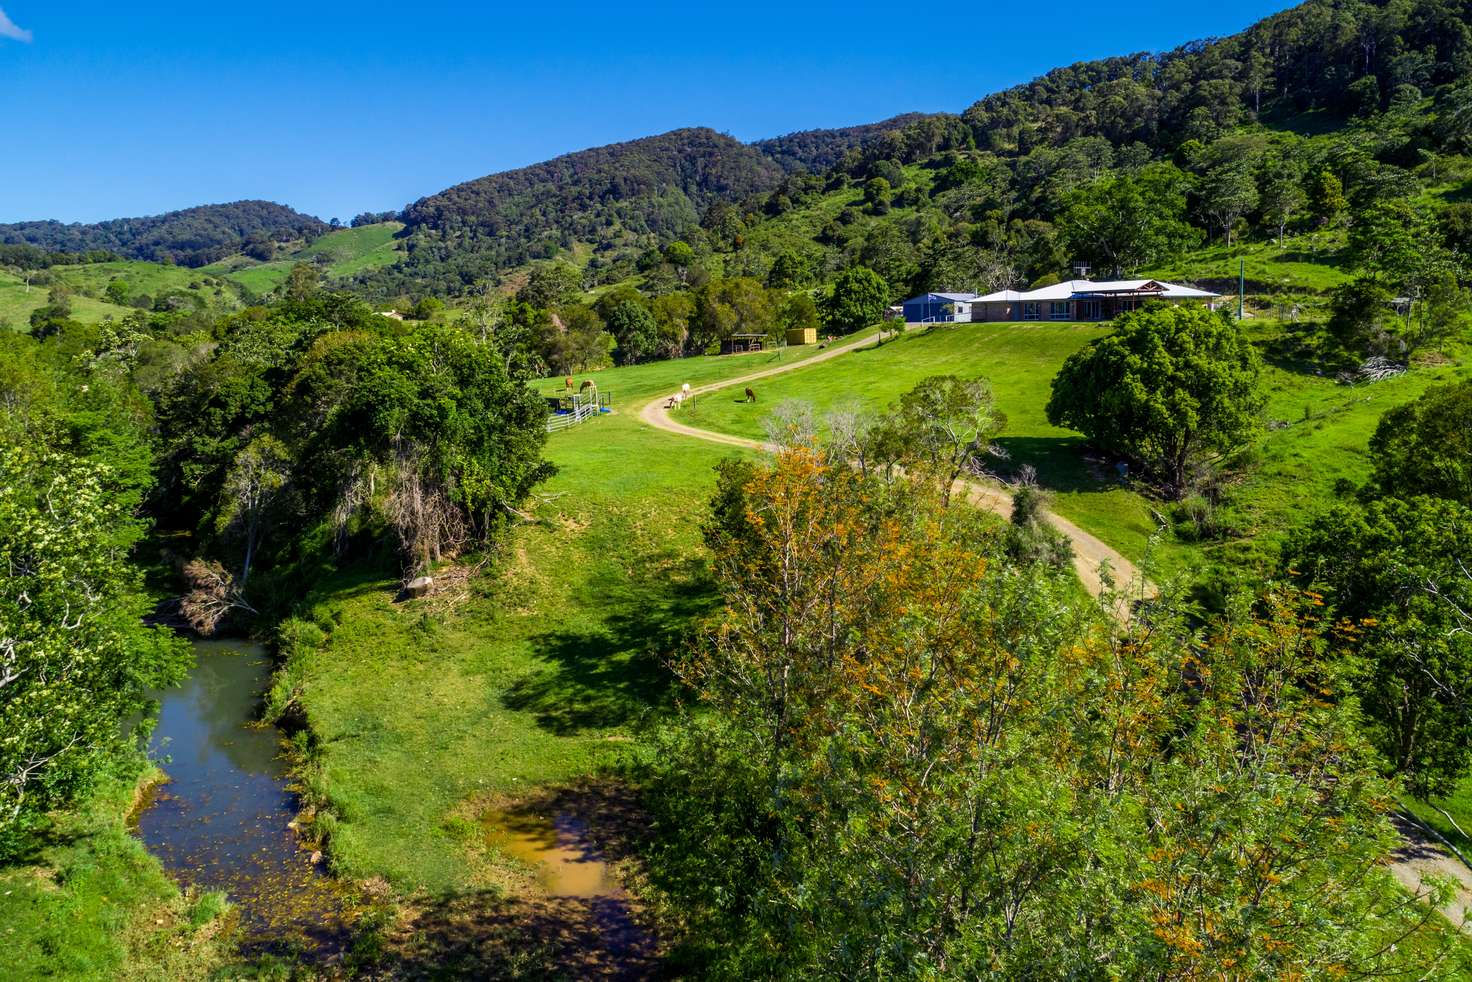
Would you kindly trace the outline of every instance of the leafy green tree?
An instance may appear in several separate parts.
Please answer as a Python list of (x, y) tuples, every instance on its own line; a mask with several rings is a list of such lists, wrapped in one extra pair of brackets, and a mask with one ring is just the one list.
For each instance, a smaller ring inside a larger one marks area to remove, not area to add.
[(792, 289), (804, 285), (810, 277), (809, 264), (801, 254), (791, 250), (786, 250), (777, 255), (767, 277), (767, 287), (775, 289)]
[(277, 519), (281, 510), (277, 505), (286, 493), (293, 463), (288, 448), (274, 436), (264, 435), (253, 440), (240, 451), (226, 477), (216, 522), (218, 533), (237, 540), (241, 554), (240, 573), (237, 579), (241, 591), (247, 587), (256, 554), (273, 520)]
[(386, 328), (377, 331), (323, 335), (301, 359), (276, 423), (296, 446), (293, 479), (303, 495), (310, 520), (340, 525), (365, 515), (385, 522), (398, 537), (404, 559), (412, 569), (422, 569), (466, 544), (489, 543), (515, 513), (533, 487), (554, 471), (540, 456), (545, 440), (546, 404), (534, 393), (508, 375), (498, 353), (453, 326), (426, 325), (405, 333)]
[(1262, 190), (1261, 203), (1264, 218), (1275, 228), (1279, 248), (1282, 248), (1286, 230), (1300, 212), (1307, 206), (1308, 196), (1303, 185), (1302, 175), (1296, 167), (1289, 163), (1279, 160), (1269, 170)]
[(662, 253), (664, 261), (674, 268), (679, 282), (683, 286), (688, 284), (690, 271), (695, 263), (695, 253), (693, 249), (688, 243), (676, 240), (666, 245)]
[(1432, 388), (1417, 399), (1388, 411), (1382, 417), (1369, 443), (1373, 465), (1372, 487), (1382, 496), (1407, 498), (1422, 495), (1446, 498), (1472, 509), (1472, 381)]
[(1472, 314), (1472, 292), (1460, 285), (1452, 270), (1442, 270), (1431, 275), (1419, 303), (1415, 304), (1412, 312), (1417, 323), (1413, 332), (1415, 346), (1442, 345), (1449, 339), (1468, 335)]
[(1172, 165), (1151, 165), (1135, 175), (1105, 176), (1071, 194), (1057, 223), (1073, 258), (1088, 261), (1098, 269), (1111, 271), (1113, 276), (1123, 276), (1145, 266), (1168, 261), (1199, 241), (1199, 234), (1184, 218), (1185, 175)]
[(889, 301), (889, 286), (880, 275), (865, 267), (853, 267), (840, 274), (827, 296), (822, 299), (821, 312), (825, 326), (836, 333), (847, 334), (881, 322), (884, 317)]
[(815, 330), (820, 326), (817, 308), (811, 297), (807, 293), (799, 292), (783, 298), (777, 303), (775, 321), (776, 329), (781, 332), (810, 329)]
[(1196, 190), (1199, 213), (1221, 229), (1226, 246), (1231, 247), (1234, 226), (1244, 216), (1254, 211), (1259, 206), (1260, 198), (1255, 176), (1249, 166), (1240, 162), (1226, 162), (1213, 167), (1204, 174)]
[(1309, 187), (1309, 203), (1313, 214), (1322, 226), (1335, 224), (1348, 207), (1348, 202), (1345, 195), (1343, 182), (1339, 176), (1327, 169), (1321, 169), (1314, 176)]
[(1364, 75), (1350, 84), (1346, 90), (1344, 103), (1346, 111), (1352, 116), (1362, 118), (1372, 116), (1380, 110), (1381, 102), (1381, 93), (1378, 79), (1373, 75)]
[(1402, 290), (1419, 284), (1429, 269), (1437, 244), (1423, 212), (1404, 200), (1376, 201), (1368, 207), (1355, 213), (1349, 230), (1347, 254), (1352, 267), (1363, 275), (1375, 278), (1393, 290)]
[(518, 292), (516, 296), (519, 301), (545, 309), (553, 309), (575, 302), (582, 293), (582, 274), (573, 266), (565, 262), (553, 260), (535, 263), (529, 272), (527, 282)]
[(661, 842), (648, 855), (651, 901), (682, 925), (681, 948), (709, 976), (735, 978), (1097, 978), (1102, 963), (1121, 978), (1306, 977), (1434, 970), (1435, 954), (1401, 939), (1429, 914), (1396, 891), (1382, 861), (1396, 839), (1381, 813), (1392, 800), (1357, 729), (1361, 721), (1320, 638), (1281, 601), (1264, 597), (1255, 618), (1242, 603), (1198, 633), (1168, 601), (1154, 606), (1148, 623), (1120, 624), (1108, 612), (1071, 606), (1065, 582), (1045, 566), (1010, 567), (997, 526), (968, 508), (943, 508), (933, 485), (869, 476), (801, 447), (762, 467), (723, 467), (707, 533), (724, 608), (707, 641), (676, 665), (693, 706), (660, 735), (637, 776)]
[(291, 268), (285, 288), (285, 295), (292, 301), (304, 301), (313, 296), (320, 288), (320, 274), (316, 266), (311, 263), (303, 261), (297, 261)]
[(1400, 356), (1406, 353), (1405, 343), (1397, 331), (1400, 325), (1392, 307), (1392, 293), (1377, 279), (1361, 277), (1335, 288), (1330, 298), (1330, 317), (1326, 326), (1327, 332), (1341, 351), (1356, 358), (1368, 356)]
[(1250, 443), (1260, 431), (1265, 400), (1260, 383), (1261, 359), (1236, 324), (1199, 306), (1159, 306), (1122, 315), (1109, 335), (1068, 357), (1054, 380), (1046, 412), (1050, 423), (1082, 431), (1099, 448), (1139, 463), (1174, 498), (1185, 496), (1199, 475)]
[(690, 323), (689, 347), (696, 351), (703, 351), (716, 342), (737, 333), (767, 334), (774, 328), (773, 296), (756, 280), (747, 276), (711, 280), (694, 293), (695, 308)]
[(433, 319), (435, 315), (444, 310), (444, 302), (435, 297), (425, 296), (417, 300), (407, 315), (413, 320), (426, 321)]
[(1357, 688), (1378, 747), (1412, 793), (1422, 800), (1449, 795), (1472, 765), (1472, 639), (1463, 618), (1472, 607), (1472, 580), (1466, 576), (1466, 557), (1472, 554), (1472, 510), (1452, 500), (1421, 497), (1378, 499), (1363, 505), (1339, 505), (1312, 523), (1286, 549), (1292, 574), (1303, 584), (1323, 591), (1337, 621), (1340, 641), (1361, 663)]
[(889, 212), (893, 198), (893, 189), (890, 182), (883, 177), (873, 177), (864, 184), (864, 202), (871, 214), (883, 215)]
[(691, 331), (691, 323), (696, 311), (695, 299), (688, 293), (678, 292), (659, 296), (653, 301), (652, 310), (656, 322), (660, 353), (667, 358), (678, 357), (686, 353), (686, 347)]
[(547, 363), (559, 374), (569, 374), (600, 369), (609, 366), (617, 341), (607, 332), (605, 323), (593, 307), (581, 305), (573, 305), (558, 309), (546, 323), (547, 329), (543, 350)]
[(187, 645), (166, 630), (144, 627), (144, 617), (153, 608), (127, 555), (143, 530), (110, 487), (114, 478), (109, 469), (68, 454), (19, 445), (0, 448), (0, 682), (0, 855), (8, 855), (20, 845), (22, 834), (50, 809), (72, 804), (131, 747), (123, 723), (149, 706), (148, 689), (173, 685), (183, 677), (189, 658)]
[(659, 351), (659, 331), (655, 316), (647, 305), (635, 298), (625, 297), (610, 306), (605, 316), (606, 326), (617, 342), (614, 359), (620, 364), (633, 364), (655, 358)]
[(964, 379), (954, 376), (933, 376), (922, 381), (900, 398), (899, 402), (879, 424), (875, 435), (878, 460), (902, 466), (936, 484), (942, 507), (949, 506), (956, 480), (979, 472), (992, 440), (1006, 428), (1006, 417), (998, 408), (988, 379)]

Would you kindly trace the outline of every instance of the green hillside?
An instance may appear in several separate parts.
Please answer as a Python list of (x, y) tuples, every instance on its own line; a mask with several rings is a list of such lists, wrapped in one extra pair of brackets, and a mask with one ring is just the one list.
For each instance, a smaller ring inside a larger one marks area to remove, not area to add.
[(404, 227), (401, 222), (385, 222), (358, 227), (333, 230), (311, 241), (308, 245), (267, 262), (257, 262), (242, 256), (235, 256), (208, 267), (209, 271), (235, 282), (256, 295), (266, 294), (285, 283), (295, 262), (306, 261), (318, 266), (326, 280), (343, 280), (392, 265), (403, 259), (402, 243), (396, 237)]
[[(0, 269), (0, 325), (11, 329), (28, 330), (31, 313), (48, 303), (48, 288), (32, 285), (28, 287), (23, 277)], [(73, 317), (83, 323), (97, 323), (109, 318), (121, 317), (131, 312), (131, 308), (119, 306), (79, 294), (72, 299)]]

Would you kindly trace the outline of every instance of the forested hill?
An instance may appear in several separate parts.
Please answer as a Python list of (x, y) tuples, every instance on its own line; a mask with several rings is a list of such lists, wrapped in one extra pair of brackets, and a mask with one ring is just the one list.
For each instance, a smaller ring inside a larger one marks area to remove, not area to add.
[(921, 113), (907, 113), (880, 122), (839, 128), (806, 130), (757, 141), (751, 145), (773, 159), (789, 173), (807, 172), (822, 173), (840, 162), (848, 152), (863, 147), (887, 133), (903, 130), (908, 125), (920, 122), (930, 117)]
[(982, 98), (963, 113), (958, 125), (945, 126), (942, 119), (926, 118), (848, 155), (849, 171), (875, 160), (918, 161), (940, 150), (971, 146), (1002, 155), (1023, 155), (1043, 146), (1062, 146), (1081, 137), (1099, 137), (1118, 147), (1138, 143), (1150, 149), (1171, 151), (1191, 141), (1209, 142), (1233, 127), (1256, 120), (1288, 122), (1301, 113), (1318, 113), (1321, 127), (1411, 102), (1467, 80), (1472, 71), (1472, 4), (1462, 0), (1310, 0), (1227, 38), (1193, 42), (1165, 54), (1139, 53), (1060, 67), (1032, 81)]
[(253, 246), (274, 241), (284, 242), (321, 235), (330, 227), (321, 220), (276, 203), (256, 199), (225, 204), (201, 206), (150, 217), (124, 218), (92, 224), (35, 221), (0, 226), (0, 244), (29, 244), (55, 252), (79, 253), (103, 250), (130, 258), (196, 267), (206, 265)]
[(402, 214), (411, 237), (408, 275), (440, 280), (447, 275), (468, 284), (508, 266), (551, 255), (580, 241), (597, 249), (616, 247), (636, 237), (672, 238), (697, 225), (705, 208), (715, 200), (741, 198), (777, 185), (783, 170), (759, 151), (731, 137), (703, 128), (690, 128), (638, 140), (579, 151), (538, 164), (477, 179), (415, 202)]

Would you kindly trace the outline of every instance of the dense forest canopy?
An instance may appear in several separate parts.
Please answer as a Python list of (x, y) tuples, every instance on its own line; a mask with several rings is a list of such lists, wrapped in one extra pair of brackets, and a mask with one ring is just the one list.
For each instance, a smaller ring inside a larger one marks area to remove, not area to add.
[(0, 245), (32, 245), (54, 252), (82, 253), (103, 250), (130, 258), (195, 267), (203, 266), (245, 250), (254, 243), (286, 242), (320, 235), (330, 228), (325, 222), (282, 205), (266, 201), (255, 200), (196, 207), (155, 216), (116, 219), (94, 224), (39, 221), (0, 225)]
[(789, 173), (803, 172), (822, 173), (838, 163), (848, 151), (864, 146), (881, 136), (927, 118), (923, 113), (907, 113), (876, 123), (829, 129), (813, 129), (795, 132), (757, 141), (751, 145), (776, 161)]

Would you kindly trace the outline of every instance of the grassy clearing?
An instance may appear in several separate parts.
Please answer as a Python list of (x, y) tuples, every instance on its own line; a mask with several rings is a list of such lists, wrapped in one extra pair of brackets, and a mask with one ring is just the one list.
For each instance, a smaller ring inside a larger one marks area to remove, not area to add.
[(395, 581), (344, 578), (318, 596), (316, 621), (335, 625), (325, 646), (299, 654), (283, 671), (301, 682), (300, 702), (320, 743), (320, 781), (336, 816), (330, 844), (335, 869), (353, 877), (383, 876), (402, 891), (436, 894), (501, 887), (516, 880), (516, 863), (487, 851), (471, 818), (483, 803), (523, 795), (540, 785), (571, 782), (625, 751), (640, 719), (664, 707), (672, 694), (661, 657), (677, 649), (695, 620), (715, 604), (697, 531), (721, 449), (655, 431), (629, 416), (611, 416), (552, 437), (548, 454), (562, 472), (539, 493), (538, 525), (519, 528), (498, 570), (421, 601), (394, 603)]
[(1434, 799), (1433, 806), (1407, 798), (1402, 801), (1405, 807), (1421, 821), (1435, 830), (1459, 849), (1465, 857), (1472, 859), (1472, 776), (1462, 781), (1449, 797)]
[(324, 262), (323, 274), (327, 280), (345, 278), (361, 272), (394, 264), (405, 256), (395, 235), (405, 227), (396, 221), (341, 229), (323, 235), (304, 247), (277, 259), (259, 263), (238, 255), (211, 265), (206, 270), (230, 280), (257, 295), (270, 293), (286, 282), (294, 265), (299, 261)]
[[(24, 280), (10, 273), (0, 272), (0, 328), (19, 330), (29, 330), (31, 313), (48, 303), (49, 288), (42, 286), (31, 285), (28, 289)], [(98, 323), (109, 318), (120, 318), (132, 312), (132, 308), (118, 306), (86, 296), (77, 295), (71, 298), (73, 317), (83, 323)]]
[(1084, 457), (1081, 437), (1048, 424), (1044, 412), (1052, 377), (1067, 356), (1108, 332), (1104, 325), (1031, 324), (960, 324), (904, 335), (876, 349), (867, 349), (755, 384), (759, 402), (747, 405), (739, 393), (706, 397), (682, 412), (682, 422), (752, 439), (764, 437), (763, 421), (777, 403), (787, 399), (807, 400), (821, 413), (851, 402), (881, 410), (927, 377), (944, 374), (981, 375), (991, 379), (999, 405), (1009, 418), (1006, 433), (997, 443), (1008, 452), (1012, 466), (1034, 465), (1042, 481), (1057, 492), (1058, 510), (1128, 555), (1140, 557), (1155, 526), (1141, 497), (1095, 470)]
[(128, 286), (131, 296), (146, 295), (156, 298), (164, 294), (177, 291), (199, 296), (214, 306), (234, 307), (239, 305), (238, 294), (225, 282), (206, 270), (140, 261), (123, 261), (56, 267), (52, 272), (56, 277), (76, 289), (99, 298), (113, 280), (120, 280)]
[(296, 254), (292, 260), (306, 259), (311, 260), (321, 256), (328, 260), (326, 272), (331, 279), (349, 276), (362, 271), (391, 265), (405, 257), (395, 236), (405, 227), (401, 222), (387, 222), (372, 225), (337, 230), (322, 236)]
[(1139, 274), (1174, 281), (1196, 282), (1216, 285), (1219, 291), (1235, 293), (1235, 286), (1244, 261), (1249, 293), (1277, 292), (1318, 294), (1326, 292), (1349, 280), (1351, 275), (1340, 267), (1340, 255), (1344, 242), (1344, 232), (1333, 230), (1288, 238), (1281, 249), (1275, 241), (1238, 241), (1230, 247), (1218, 244), (1195, 251), (1170, 264)]
[(110, 785), (76, 812), (58, 816), (52, 829), (20, 864), (0, 867), (0, 950), (5, 951), (3, 975), (8, 979), (60, 978), (87, 980), (206, 978), (229, 956), (226, 908), (217, 894), (186, 898), (162, 871), (158, 863), (126, 830), (123, 816), (134, 796), (134, 783), (120, 780)]
[(256, 265), (238, 267), (222, 275), (257, 295), (269, 293), (285, 283), (289, 276), (293, 261), (275, 261)]

